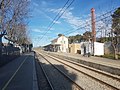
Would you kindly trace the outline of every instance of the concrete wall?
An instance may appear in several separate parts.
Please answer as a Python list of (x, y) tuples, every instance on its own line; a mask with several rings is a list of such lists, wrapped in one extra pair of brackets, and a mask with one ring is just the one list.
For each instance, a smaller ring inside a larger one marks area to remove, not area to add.
[(95, 51), (94, 55), (104, 55), (104, 43), (100, 43), (96, 42), (94, 44), (94, 51), (95, 49), (94, 53)]

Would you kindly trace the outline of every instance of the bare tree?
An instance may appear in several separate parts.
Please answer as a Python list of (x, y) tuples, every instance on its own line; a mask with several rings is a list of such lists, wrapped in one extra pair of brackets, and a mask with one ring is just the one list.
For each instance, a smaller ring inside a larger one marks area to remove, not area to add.
[[(24, 25), (26, 25), (26, 21), (25, 23), (27, 16), (28, 18), (28, 4), (29, 4), (28, 0), (19, 0), (15, 1), (17, 0), (12, 0), (10, 8), (13, 8), (7, 12), (11, 13), (11, 16), (9, 15), (8, 14), (9, 18), (8, 16), (9, 19), (7, 23), (7, 26), (8, 38), (15, 40), (17, 39), (17, 35), (20, 33), (21, 34), (20, 32), (24, 30), (19, 30), (24, 28), (17, 28)], [(24, 31), (23, 33), (25, 33)]]
[(5, 17), (6, 7), (9, 6), (10, 2), (10, 0), (0, 0), (0, 58), (2, 54), (2, 37), (6, 34), (5, 25)]
[(26, 40), (26, 42), (28, 41), (27, 38), (28, 40), (26, 32), (27, 29), (26, 29), (29, 9), (29, 0), (0, 0), (0, 26), (1, 24), (0, 29), (0, 54), (1, 52), (2, 42), (2, 38), (7, 31), (6, 39), (7, 38), (9, 40), (19, 43), (21, 43), (22, 40), (20, 39)]
[(112, 23), (113, 21), (112, 26), (111, 32), (112, 40), (112, 45), (114, 52), (114, 58), (117, 59), (118, 59), (118, 53), (119, 51), (118, 50), (120, 42), (120, 7), (113, 13), (112, 18)]

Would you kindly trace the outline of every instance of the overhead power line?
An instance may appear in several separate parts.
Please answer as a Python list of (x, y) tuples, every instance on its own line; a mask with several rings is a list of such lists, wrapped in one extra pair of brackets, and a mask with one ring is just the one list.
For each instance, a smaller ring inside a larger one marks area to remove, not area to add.
[(63, 10), (66, 6), (68, 4), (69, 0), (67, 0), (67, 1), (64, 5), (60, 10), (53, 20), (53, 21), (47, 26), (50, 27), (58, 17), (59, 15)]
[(63, 7), (53, 20), (49, 25), (46, 31), (40, 39), (41, 41), (43, 38), (47, 33), (53, 26), (61, 17), (65, 12), (72, 4), (75, 0), (73, 0), (68, 4), (70, 5), (67, 5), (69, 1), (70, 0), (67, 0), (67, 1)]
[[(110, 18), (114, 10), (115, 11), (117, 8), (114, 9), (109, 11), (95, 18), (96, 20), (96, 22), (98, 22), (107, 18)], [(66, 34), (64, 31), (65, 35), (67, 35), (80, 30), (87, 27), (88, 26), (92, 25), (90, 23), (89, 25), (87, 20), (86, 22), (81, 25), (81, 26), (76, 29), (74, 29), (66, 31)], [(89, 21), (90, 21), (90, 20), (89, 19)], [(83, 26), (82, 27), (82, 25), (83, 25)]]

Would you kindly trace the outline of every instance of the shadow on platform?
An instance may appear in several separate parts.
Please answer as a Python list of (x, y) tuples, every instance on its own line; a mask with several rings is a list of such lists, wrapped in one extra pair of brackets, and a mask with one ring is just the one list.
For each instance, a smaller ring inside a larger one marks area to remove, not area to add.
[(21, 55), (2, 55), (0, 58), (0, 67), (4, 66), (5, 65), (15, 59), (19, 57)]

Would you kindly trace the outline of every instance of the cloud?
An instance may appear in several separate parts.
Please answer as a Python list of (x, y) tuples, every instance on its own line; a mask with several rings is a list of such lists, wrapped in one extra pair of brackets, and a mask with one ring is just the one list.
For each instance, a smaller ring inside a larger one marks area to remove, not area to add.
[(76, 28), (80, 26), (83, 22), (80, 18), (81, 17), (77, 17), (73, 16), (72, 12), (68, 11), (61, 17), (64, 19), (65, 19), (65, 21), (69, 23), (73, 28)]
[[(72, 10), (75, 8), (69, 8), (71, 9), (67, 9), (65, 13), (63, 14), (61, 18), (66, 22), (74, 29), (76, 30), (76, 29), (80, 28), (79, 31), (82, 30), (81, 32), (90, 31), (92, 31), (91, 26), (91, 15), (89, 14), (88, 13), (88, 17), (84, 19), (82, 18), (84, 17), (80, 17), (73, 15)], [(102, 17), (98, 18), (97, 18), (96, 27), (97, 36), (101, 36), (99, 35), (105, 36), (110, 32), (111, 24), (109, 24), (105, 22), (103, 21), (105, 20), (99, 20), (100, 18), (104, 18)], [(48, 12), (57, 13), (62, 9), (60, 8), (58, 9), (49, 9), (47, 10)], [(68, 35), (76, 35), (80, 33), (72, 31), (74, 32)], [(96, 17), (98, 17), (101, 15), (99, 14), (98, 13)], [(63, 12), (62, 10), (61, 14)], [(104, 34), (101, 34), (102, 33)]]
[(26, 0), (30, 2), (32, 1), (30, 0)]
[(41, 9), (41, 5), (45, 5), (48, 4), (44, 1), (42, 1), (39, 3), (34, 2), (32, 3), (33, 7), (32, 9), (35, 10), (33, 11), (37, 13), (33, 13), (34, 15), (34, 16), (38, 17), (42, 15), (43, 16), (49, 20), (52, 21), (53, 20), (43, 9), (42, 7)]
[(38, 4), (34, 2), (33, 1), (33, 6), (38, 7), (40, 5)]
[[(64, 21), (68, 23), (75, 29), (79, 27), (79, 26), (85, 22), (82, 20), (81, 21), (81, 17), (77, 17), (73, 15), (72, 11), (74, 8), (73, 7), (71, 8), (67, 10), (66, 10), (64, 14), (62, 16), (61, 18), (65, 20)], [(60, 12), (60, 10), (62, 14), (64, 11), (63, 9), (62, 12), (60, 7), (59, 9), (58, 9), (48, 9), (47, 11), (54, 13), (59, 13)]]
[(41, 5), (43, 6), (47, 6), (47, 2), (45, 1), (41, 1)]
[(35, 32), (39, 33), (44, 32), (42, 30), (38, 29), (32, 29), (33, 32)]
[(54, 23), (58, 24), (62, 23), (59, 21), (54, 21)]
[[(44, 17), (51, 21), (53, 21), (53, 17), (52, 19), (46, 12), (41, 9), (35, 8), (34, 11), (35, 11), (37, 16), (43, 15)], [(54, 23), (58, 24), (62, 23), (59, 21), (54, 21)]]
[[(31, 31), (38, 33), (44, 34), (46, 32), (47, 28), (48, 27), (43, 27), (39, 28), (32, 28)], [(54, 30), (54, 28), (52, 28), (48, 31), (47, 32), (47, 33), (51, 33), (51, 30)]]

